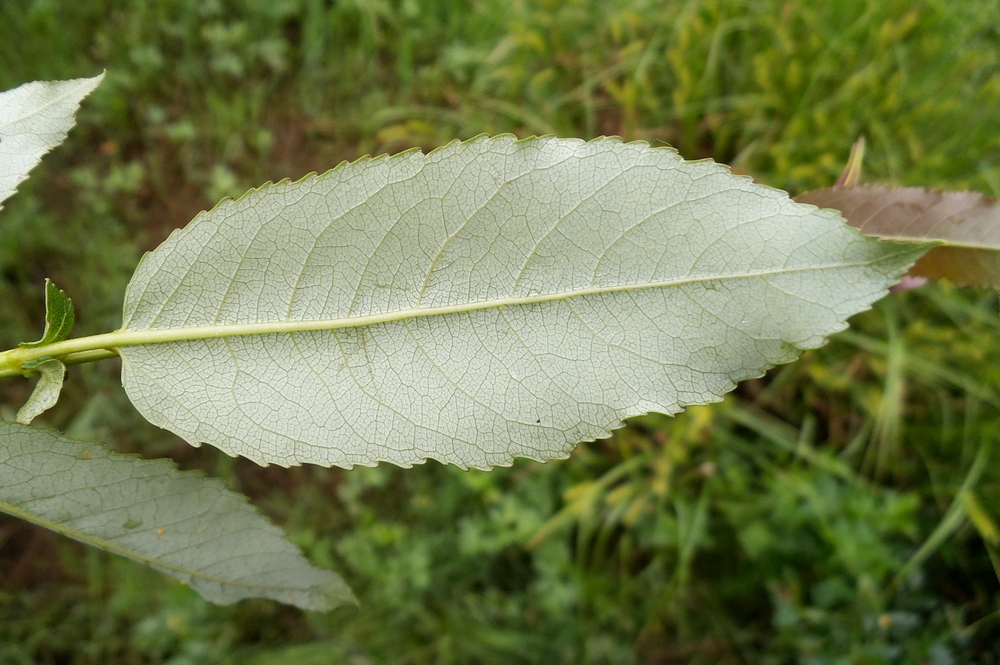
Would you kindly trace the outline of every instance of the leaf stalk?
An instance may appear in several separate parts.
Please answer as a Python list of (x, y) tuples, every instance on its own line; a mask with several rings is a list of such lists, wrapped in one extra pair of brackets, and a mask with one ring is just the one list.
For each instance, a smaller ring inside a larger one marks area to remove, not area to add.
[(118, 356), (117, 348), (113, 345), (106, 345), (107, 338), (118, 333), (106, 333), (106, 334), (77, 338), (36, 347), (19, 347), (0, 353), (0, 378), (18, 376), (29, 377), (39, 374), (35, 368), (39, 361), (51, 358), (59, 360), (65, 365), (72, 365), (112, 358)]

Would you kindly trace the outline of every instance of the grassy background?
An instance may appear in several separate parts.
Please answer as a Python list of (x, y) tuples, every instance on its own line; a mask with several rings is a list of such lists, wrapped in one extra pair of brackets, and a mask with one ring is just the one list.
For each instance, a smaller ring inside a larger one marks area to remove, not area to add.
[[(722, 404), (690, 409), (679, 418), (639, 418), (608, 440), (583, 445), (564, 463), (521, 463), (485, 474), (431, 464), (415, 469), (261, 469), (205, 449), (191, 449), (137, 417), (121, 391), (114, 361), (72, 369), (63, 400), (45, 423), (149, 456), (170, 455), (187, 468), (203, 468), (251, 496), (315, 562), (340, 571), (360, 596), (363, 607), (313, 615), (263, 601), (213, 607), (173, 580), (11, 519), (0, 518), (0, 665), (19, 663), (931, 663), (1000, 662), (1000, 450), (1000, 319), (996, 294), (939, 284), (885, 299), (827, 346), (740, 388)], [(1000, 16), (997, 0), (845, 0), (835, 3), (783, 0), (87, 0), (5, 0), (0, 6), (0, 90), (31, 80), (91, 76), (106, 67), (107, 80), (86, 102), (68, 142), (48, 157), (0, 215), (0, 338), (3, 348), (37, 336), (43, 319), (42, 282), (51, 276), (76, 300), (79, 335), (117, 328), (124, 287), (139, 257), (200, 210), (269, 179), (294, 178), (366, 154), (434, 146), (487, 131), (588, 137), (607, 134), (674, 145), (688, 158), (711, 157), (791, 192), (833, 183), (856, 136), (867, 136), (869, 180), (978, 190), (1000, 196)], [(9, 418), (28, 393), (28, 382), (6, 382), (0, 389), (0, 414)]]

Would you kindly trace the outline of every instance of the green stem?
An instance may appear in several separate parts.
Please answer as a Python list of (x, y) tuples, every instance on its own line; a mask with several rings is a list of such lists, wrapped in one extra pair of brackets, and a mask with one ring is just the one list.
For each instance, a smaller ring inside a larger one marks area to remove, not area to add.
[(111, 358), (118, 355), (117, 349), (121, 344), (107, 342), (117, 340), (117, 332), (62, 341), (38, 347), (19, 347), (0, 353), (0, 378), (15, 376), (32, 376), (38, 373), (32, 368), (24, 365), (44, 358), (55, 358), (67, 365), (71, 365)]
[(73, 365), (91, 362), (118, 357), (118, 353), (116, 349), (101, 349), (90, 351), (83, 351), (59, 358), (66, 365)]

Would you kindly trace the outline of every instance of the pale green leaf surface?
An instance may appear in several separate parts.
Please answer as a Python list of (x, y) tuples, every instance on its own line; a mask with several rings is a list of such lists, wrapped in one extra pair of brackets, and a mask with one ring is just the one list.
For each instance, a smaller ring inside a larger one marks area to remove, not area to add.
[(16, 414), (16, 421), (21, 424), (27, 425), (36, 417), (56, 404), (61, 391), (65, 375), (65, 365), (57, 360), (51, 359), (38, 364), (35, 368), (39, 374), (39, 380), (29, 398)]
[(354, 601), (350, 592), (337, 574), (311, 566), (280, 530), (258, 513), (243, 497), (227, 490), (219, 481), (191, 472), (181, 472), (165, 460), (148, 461), (113, 453), (101, 445), (70, 440), (51, 432), (0, 421), (0, 510), (81, 541), (152, 566), (187, 583), (209, 601), (225, 604), (252, 597), (269, 598), (308, 609), (323, 610)]
[(94, 89), (103, 78), (102, 74), (92, 78), (47, 82), (32, 82), (4, 92), (0, 92), (0, 204), (14, 193), (17, 187), (27, 176), (29, 172), (49, 150), (61, 143), (74, 123), (74, 114), (82, 99)]
[(674, 151), (610, 138), (591, 141), (500, 137), (450, 144), (427, 155), (415, 151), (342, 165), (327, 174), (262, 187), (201, 215), (143, 259), (127, 289), (122, 333), (123, 383), (134, 404), (150, 420), (195, 444), (206, 442), (264, 464), (375, 465), (380, 459), (406, 466), (429, 458), (483, 469), (519, 458), (564, 458), (576, 443), (604, 436), (624, 418), (652, 411), (674, 413), (688, 405), (716, 401), (737, 383), (818, 344), (884, 293), (925, 248), (889, 246), (859, 235), (834, 212), (794, 203), (782, 192), (755, 184), (710, 161), (684, 162)]
[(35, 348), (65, 339), (71, 331), (75, 322), (75, 314), (71, 299), (49, 279), (46, 277), (45, 286), (46, 319), (42, 338), (34, 342), (23, 342), (18, 345), (25, 348)]

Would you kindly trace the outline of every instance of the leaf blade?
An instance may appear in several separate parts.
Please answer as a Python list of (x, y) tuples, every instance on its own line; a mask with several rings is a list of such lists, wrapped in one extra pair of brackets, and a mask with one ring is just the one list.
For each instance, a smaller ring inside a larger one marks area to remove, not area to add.
[(336, 574), (310, 566), (283, 534), (240, 496), (228, 491), (219, 481), (188, 472), (180, 472), (170, 462), (115, 454), (100, 445), (71, 440), (51, 432), (0, 420), (0, 510), (88, 544), (149, 565), (184, 581), (209, 601), (226, 604), (248, 597), (265, 597), (310, 609), (328, 609), (354, 600), (348, 589)]
[(23, 425), (28, 425), (36, 417), (56, 404), (62, 389), (66, 369), (63, 363), (54, 358), (38, 364), (35, 368), (39, 373), (39, 380), (29, 398), (16, 415), (16, 422)]
[(97, 77), (48, 82), (32, 82), (0, 93), (0, 187), (0, 210), (4, 200), (10, 197), (43, 155), (63, 141), (74, 122), (74, 114), (82, 99), (95, 89), (103, 78), (101, 73)]
[(23, 342), (18, 345), (23, 348), (35, 348), (63, 340), (70, 334), (75, 322), (75, 314), (71, 299), (49, 279), (45, 279), (45, 294), (46, 320), (42, 337), (36, 342)]
[[(846, 317), (870, 305), (925, 248), (886, 247), (850, 231), (836, 214), (790, 203), (786, 194), (731, 175), (725, 167), (705, 162), (684, 162), (672, 151), (612, 140), (480, 138), (425, 154), (417, 152), (356, 162), (299, 182), (269, 185), (203, 214), (143, 259), (128, 288), (121, 333), (131, 339), (203, 328), (205, 338), (121, 347), (124, 386), (140, 413), (196, 445), (203, 441), (261, 463), (372, 464), (384, 460), (405, 466), (431, 458), (477, 468), (509, 463), (516, 456), (544, 459), (565, 456), (578, 441), (604, 436), (624, 418), (652, 410), (674, 413), (691, 404), (717, 400), (735, 385), (843, 328)], [(267, 334), (235, 334), (242, 326), (274, 326)]]

